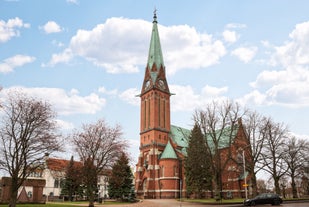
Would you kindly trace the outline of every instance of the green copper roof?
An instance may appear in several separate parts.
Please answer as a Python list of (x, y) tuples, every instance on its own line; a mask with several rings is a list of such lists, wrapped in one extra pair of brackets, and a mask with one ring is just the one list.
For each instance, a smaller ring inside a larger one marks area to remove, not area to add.
[(177, 159), (177, 156), (175, 151), (172, 146), (170, 142), (168, 141), (167, 145), (166, 145), (164, 150), (161, 155), (160, 159)]
[[(159, 35), (157, 24), (157, 19), (156, 12), (154, 12), (154, 16), (152, 32), (151, 38), (149, 52), (148, 57), (148, 61), (147, 63), (150, 71), (155, 63), (157, 70), (162, 66), (164, 68), (163, 56), (162, 53)], [(157, 72), (159, 71), (152, 71), (151, 74), (151, 76), (154, 83), (155, 81), (157, 76)]]
[[(216, 136), (218, 140), (219, 136), (220, 137), (219, 144), (219, 149), (224, 148), (229, 146), (230, 138), (231, 136), (232, 138), (231, 142), (236, 136), (239, 127), (238, 125), (232, 129), (234, 130), (232, 131), (231, 127), (227, 127), (222, 130), (217, 130), (214, 135), (207, 134), (206, 136), (207, 142), (210, 148), (214, 149), (214, 144), (212, 138), (212, 136)], [(188, 147), (189, 137), (191, 133), (191, 131), (187, 129), (180, 127), (172, 125), (171, 124), (170, 136), (175, 143), (179, 146), (183, 148), (181, 151), (185, 156), (186, 154), (186, 148)]]
[(191, 132), (190, 130), (180, 127), (172, 125), (171, 124), (170, 135), (170, 136), (177, 145), (183, 147), (187, 147), (188, 145), (188, 137), (190, 136)]

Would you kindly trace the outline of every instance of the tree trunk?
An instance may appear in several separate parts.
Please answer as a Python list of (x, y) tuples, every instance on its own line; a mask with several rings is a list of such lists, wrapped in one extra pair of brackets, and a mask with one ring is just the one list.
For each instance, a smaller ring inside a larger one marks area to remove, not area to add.
[(10, 196), (9, 207), (16, 207), (18, 192), (18, 178), (13, 178), (16, 176), (12, 176), (10, 194), (11, 192)]
[(16, 191), (12, 185), (11, 195), (10, 196), (9, 207), (16, 207), (17, 200), (18, 188)]
[(254, 197), (258, 194), (257, 191), (257, 182), (255, 173), (253, 171), (251, 180), (252, 190), (252, 195), (250, 196)]
[[(17, 199), (15, 198), (10, 197), (12, 198), (10, 198), (9, 207), (16, 207)], [(17, 192), (16, 195), (17, 197)]]
[(281, 193), (280, 185), (279, 182), (279, 178), (276, 176), (274, 176), (274, 180), (275, 190), (276, 194), (280, 195)]
[(215, 187), (214, 185), (215, 189), (214, 187), (215, 193), (215, 199), (221, 199), (219, 200), (223, 199), (220, 197), (222, 196), (221, 193), (222, 186), (221, 185), (221, 172), (219, 171), (217, 171), (215, 176)]
[(292, 176), (291, 180), (291, 184), (292, 190), (293, 198), (298, 198), (296, 185), (294, 176)]
[(88, 195), (89, 203), (88, 207), (94, 207), (94, 196), (95, 198), (94, 191), (94, 187), (90, 186), (89, 188), (88, 186)]
[(88, 207), (94, 207), (94, 197), (93, 192), (89, 197), (89, 203)]

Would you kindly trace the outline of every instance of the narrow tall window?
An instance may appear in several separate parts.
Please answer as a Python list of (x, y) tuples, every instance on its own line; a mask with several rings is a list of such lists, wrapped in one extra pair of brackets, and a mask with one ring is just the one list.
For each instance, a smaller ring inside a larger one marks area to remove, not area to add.
[(176, 166), (174, 166), (174, 176), (177, 177), (178, 177), (178, 167)]
[(165, 129), (166, 127), (166, 102), (164, 98), (163, 103), (163, 110), (164, 115), (163, 118), (164, 116), (163, 124)]
[(164, 166), (161, 166), (161, 171), (160, 176), (163, 177), (164, 177)]
[(144, 101), (144, 131), (146, 128), (146, 106), (147, 108), (146, 98)]
[(58, 188), (59, 186), (59, 180), (56, 178), (54, 181), (54, 188)]
[(160, 105), (161, 101), (161, 97), (159, 96), (158, 96), (158, 124), (160, 128), (161, 126), (161, 109), (160, 111), (161, 107), (161, 103)]
[(148, 102), (148, 128), (150, 128), (150, 99)]

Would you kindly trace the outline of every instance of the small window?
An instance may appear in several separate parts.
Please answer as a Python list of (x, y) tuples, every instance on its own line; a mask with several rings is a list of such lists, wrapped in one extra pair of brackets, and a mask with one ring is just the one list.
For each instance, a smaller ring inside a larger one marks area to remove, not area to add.
[(59, 186), (59, 181), (60, 180), (56, 179), (54, 181), (54, 188), (58, 188)]

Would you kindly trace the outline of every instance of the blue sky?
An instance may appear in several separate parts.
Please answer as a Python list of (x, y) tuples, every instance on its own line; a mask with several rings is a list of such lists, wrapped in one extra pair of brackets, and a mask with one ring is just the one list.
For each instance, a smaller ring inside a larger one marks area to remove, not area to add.
[[(108, 1), (98, 0), (85, 1), (79, 0), (0, 0), (0, 84), (3, 88), (0, 97), (4, 102), (6, 93), (15, 88), (50, 102), (59, 116), (57, 118), (61, 132), (68, 133), (86, 123), (91, 123), (103, 117), (110, 125), (120, 124), (123, 129), (123, 137), (129, 141), (132, 158), (136, 160), (139, 146), (139, 98), (135, 96), (140, 93), (147, 59), (154, 8), (157, 8), (160, 37), (170, 90), (177, 95), (171, 97), (171, 116), (172, 124), (192, 129), (192, 114), (196, 108), (202, 108), (210, 101), (230, 98), (249, 108), (267, 116), (272, 116), (276, 122), (285, 122), (297, 137), (308, 138), (309, 132), (309, 37), (309, 1), (262, 0), (256, 1), (212, 1), (196, 0), (190, 1), (168, 0), (145, 1), (139, 0), (112, 0)], [(68, 157), (74, 152), (68, 151)]]

